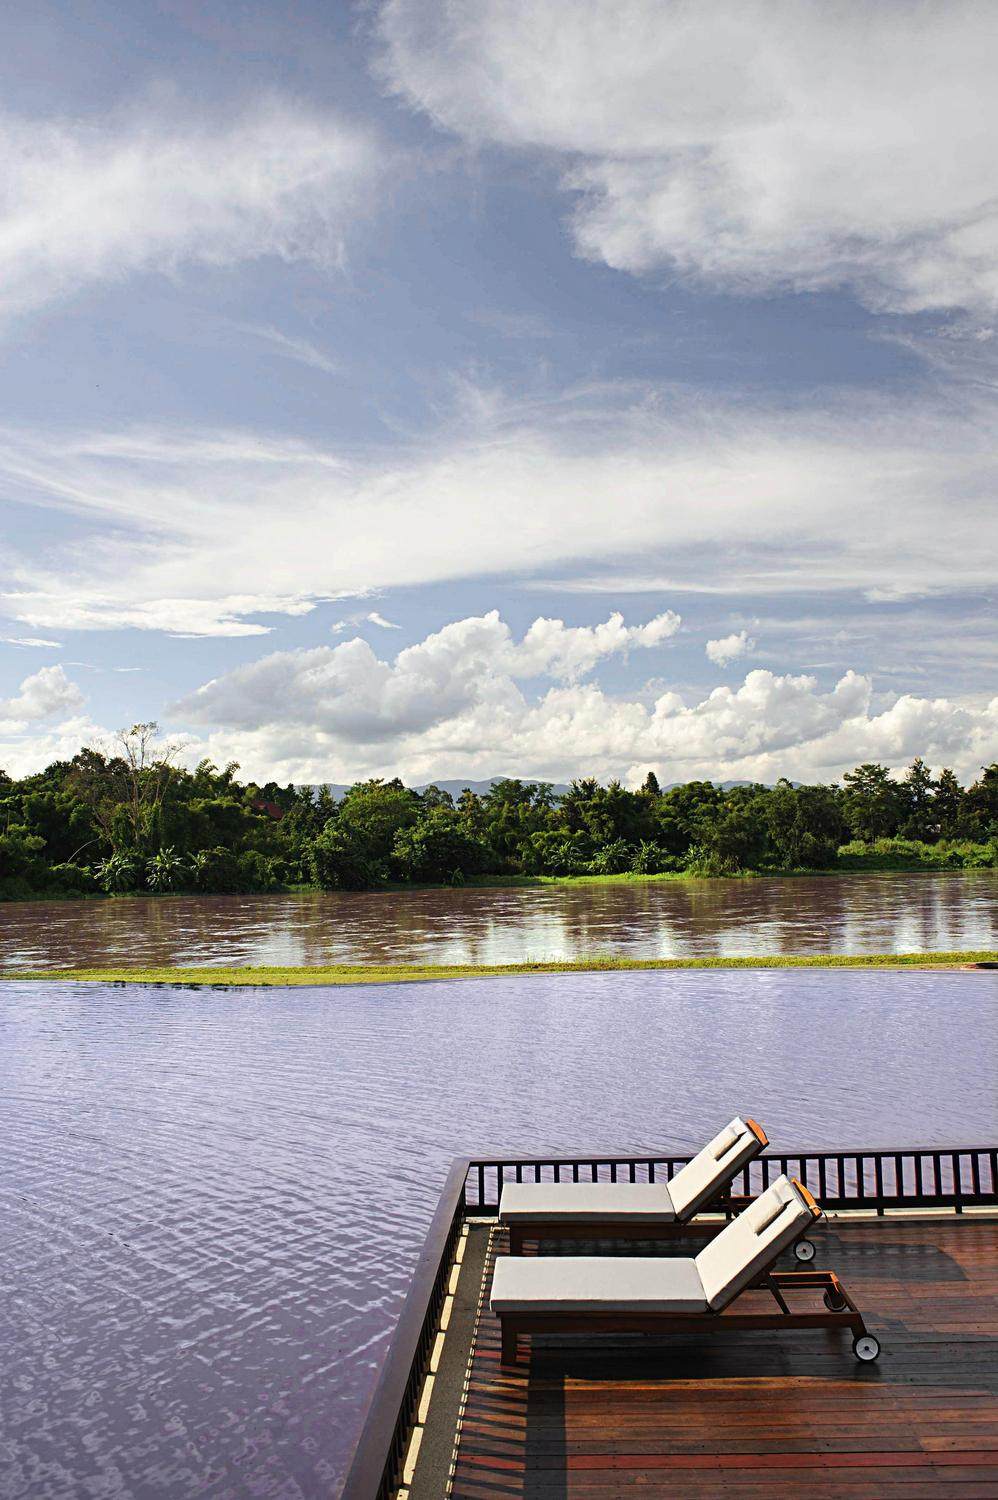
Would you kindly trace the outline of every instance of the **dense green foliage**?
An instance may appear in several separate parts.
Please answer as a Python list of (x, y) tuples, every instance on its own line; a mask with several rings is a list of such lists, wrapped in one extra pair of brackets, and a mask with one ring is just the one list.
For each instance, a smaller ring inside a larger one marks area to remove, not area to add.
[(264, 891), (308, 882), (331, 889), (367, 889), (394, 883), (458, 883), (485, 876), (564, 876), (678, 873), (712, 876), (765, 870), (998, 867), (998, 765), (992, 765), (966, 790), (947, 769), (934, 779), (919, 759), (900, 780), (878, 765), (862, 765), (834, 786), (741, 785), (725, 789), (709, 782), (690, 782), (662, 792), (652, 773), (637, 792), (580, 778), (559, 798), (546, 783), (500, 780), (482, 797), (466, 789), (457, 799), (433, 786), (418, 794), (397, 780), (358, 783), (339, 802), (325, 789), (239, 783), (234, 765), (220, 770), (207, 761), (188, 772), (155, 744), (155, 725), (137, 725), (109, 755), (91, 749), (16, 782), (0, 771), (0, 899), (50, 894)]

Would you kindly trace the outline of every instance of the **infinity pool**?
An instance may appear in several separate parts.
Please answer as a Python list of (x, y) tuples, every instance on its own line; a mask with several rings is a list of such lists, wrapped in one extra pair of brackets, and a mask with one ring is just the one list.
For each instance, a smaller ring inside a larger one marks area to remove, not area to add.
[(776, 1146), (986, 1144), (998, 1137), (998, 976), (986, 973), (700, 972), (553, 976), (345, 989), (199, 990), (0, 984), (0, 1432), (0, 1495), (7, 1497), (334, 1497), (446, 1167), (455, 1152), (695, 1149), (737, 1109), (759, 1117)]

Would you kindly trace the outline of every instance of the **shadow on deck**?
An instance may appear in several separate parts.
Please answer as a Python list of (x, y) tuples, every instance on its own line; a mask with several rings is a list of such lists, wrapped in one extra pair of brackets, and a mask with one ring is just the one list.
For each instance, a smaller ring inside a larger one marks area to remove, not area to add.
[[(884, 1347), (877, 1364), (857, 1364), (845, 1333), (825, 1330), (716, 1334), (708, 1340), (523, 1340), (516, 1373), (499, 1369), (499, 1326), (487, 1307), (495, 1257), (506, 1252), (505, 1235), (494, 1222), (470, 1224), (431, 1397), (423, 1412), (422, 1442), (402, 1493), (410, 1500), (595, 1500), (637, 1493), (656, 1500), (703, 1497), (853, 1497), (903, 1496), (907, 1500), (946, 1495), (998, 1499), (998, 1219), (984, 1217), (832, 1221), (816, 1236), (817, 1264), (837, 1270)], [(630, 1247), (630, 1253), (657, 1253), (650, 1245)]]

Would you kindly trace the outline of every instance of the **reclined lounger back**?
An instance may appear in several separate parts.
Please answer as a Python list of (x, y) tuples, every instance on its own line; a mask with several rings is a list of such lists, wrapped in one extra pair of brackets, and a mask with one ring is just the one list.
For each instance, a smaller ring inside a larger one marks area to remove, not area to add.
[(736, 1117), (668, 1182), (638, 1183), (505, 1183), (500, 1202), (500, 1221), (509, 1224), (576, 1223), (685, 1222), (710, 1203), (732, 1179), (768, 1143), (764, 1131), (754, 1122)]
[(707, 1303), (712, 1310), (718, 1311), (727, 1305), (808, 1228), (819, 1214), (817, 1208), (790, 1179), (783, 1175), (729, 1224), (694, 1258)]
[(688, 1163), (669, 1180), (668, 1190), (677, 1219), (684, 1220), (691, 1218), (717, 1195), (721, 1188), (767, 1144), (763, 1131), (754, 1123), (736, 1117), (721, 1131)]

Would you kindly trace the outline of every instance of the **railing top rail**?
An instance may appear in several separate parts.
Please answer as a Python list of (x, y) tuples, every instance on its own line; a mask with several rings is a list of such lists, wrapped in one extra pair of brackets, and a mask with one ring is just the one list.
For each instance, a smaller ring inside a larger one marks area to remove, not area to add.
[[(641, 1165), (671, 1161), (682, 1162), (690, 1160), (696, 1152), (687, 1150), (622, 1154), (588, 1150), (576, 1153), (521, 1156), (505, 1152), (478, 1154), (469, 1159), (469, 1170), (485, 1167), (547, 1166), (597, 1163), (601, 1165)], [(761, 1158), (780, 1159), (820, 1159), (893, 1157), (987, 1155), (998, 1151), (998, 1144), (968, 1146), (937, 1145), (817, 1148), (768, 1149), (759, 1154)]]

